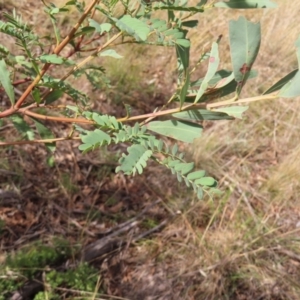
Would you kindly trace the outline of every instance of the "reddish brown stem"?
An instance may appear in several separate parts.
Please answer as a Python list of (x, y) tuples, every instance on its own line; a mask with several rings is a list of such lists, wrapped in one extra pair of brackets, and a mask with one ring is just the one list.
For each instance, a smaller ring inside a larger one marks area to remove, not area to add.
[[(18, 80), (12, 83), (13, 86), (17, 86), (30, 81), (32, 79), (28, 77), (21, 80)], [(4, 90), (4, 88), (0, 88), (0, 92), (3, 92)]]
[[(18, 111), (18, 110), (29, 95), (36, 84), (40, 81), (47, 71), (51, 65), (50, 63), (46, 63), (43, 67), (40, 73), (34, 80), (27, 88), (22, 95), (18, 100), (15, 105), (0, 114), (0, 118), (2, 118), (10, 115)], [(78, 29), (83, 22), (94, 7), (99, 1), (100, 0), (93, 0), (89, 7), (88, 7), (82, 15), (77, 23), (72, 29), (63, 41), (54, 49), (53, 53), (58, 55), (71, 40)]]
[(17, 145), (32, 144), (41, 143), (43, 144), (48, 143), (52, 143), (60, 141), (67, 141), (76, 140), (80, 140), (80, 137), (68, 137), (64, 138), (55, 138), (51, 139), (35, 140), (18, 141), (12, 142), (0, 142), (0, 146), (6, 146)]
[(18, 112), (31, 117), (38, 119), (53, 121), (67, 123), (72, 123), (91, 124), (96, 124), (93, 121), (81, 118), (75, 118), (59, 117), (43, 115), (33, 112), (27, 109), (19, 109), (19, 111)]

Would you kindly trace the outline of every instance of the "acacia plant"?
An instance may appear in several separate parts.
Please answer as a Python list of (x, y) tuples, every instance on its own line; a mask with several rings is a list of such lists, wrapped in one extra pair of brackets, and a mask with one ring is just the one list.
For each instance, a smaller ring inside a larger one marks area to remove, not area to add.
[[(239, 104), (285, 97), (295, 97), (300, 95), (300, 74), (298, 69), (292, 71), (260, 95), (251, 98), (241, 99), (240, 94), (248, 79), (256, 76), (256, 72), (251, 69), (260, 48), (261, 34), (260, 24), (251, 22), (243, 17), (229, 22), (229, 37), (232, 70), (219, 69), (219, 58), (218, 47), (221, 37), (212, 42), (210, 51), (198, 54), (200, 57), (195, 65), (190, 65), (190, 52), (191, 46), (188, 33), (191, 28), (198, 28), (199, 20), (195, 16), (215, 7), (221, 8), (248, 9), (275, 8), (276, 4), (269, 0), (243, 0), (215, 1), (202, 0), (195, 5), (186, 0), (164, 0), (160, 1), (136, 0), (91, 0), (87, 3), (76, 0), (71, 0), (61, 7), (43, 2), (45, 12), (50, 19), (53, 27), (47, 35), (39, 36), (32, 26), (26, 25), (15, 11), (11, 14), (4, 14), (4, 21), (0, 21), (0, 32), (13, 38), (17, 47), (15, 54), (5, 46), (0, 44), (0, 91), (7, 94), (7, 106), (1, 107), (0, 117), (13, 123), (23, 141), (1, 141), (2, 146), (30, 143), (45, 143), (48, 149), (55, 151), (55, 142), (66, 140), (81, 140), (80, 151), (87, 152), (112, 144), (127, 143), (127, 152), (121, 154), (116, 172), (123, 172), (128, 175), (141, 174), (150, 158), (167, 168), (189, 187), (193, 188), (200, 199), (204, 192), (216, 192), (216, 180), (205, 175), (204, 170), (194, 170), (194, 163), (184, 161), (184, 154), (179, 151), (178, 142), (191, 143), (202, 134), (202, 120), (231, 120), (240, 117), (248, 107)], [(99, 88), (109, 81), (103, 67), (92, 62), (97, 57), (104, 59), (109, 56), (115, 59), (124, 59), (117, 51), (124, 44), (132, 43), (133, 51), (135, 44), (156, 47), (172, 47), (177, 58), (177, 87), (170, 99), (161, 107), (142, 115), (132, 115), (130, 107), (125, 101), (124, 106), (127, 113), (122, 116), (102, 114), (89, 110), (90, 98), (70, 83), (70, 78), (85, 76), (95, 88)], [(59, 27), (58, 16), (69, 13), (70, 9), (79, 10), (79, 17), (70, 31), (63, 37)], [(54, 135), (44, 120), (73, 124), (71, 132), (60, 137)], [(191, 75), (202, 63), (207, 66), (206, 76), (192, 82)], [(73, 105), (58, 105), (61, 98), (66, 93), (73, 101)], [(15, 87), (24, 85), (21, 95), (16, 96)], [(296, 43), (298, 60), (300, 61), (300, 39)], [(175, 141), (171, 148), (169, 142), (165, 144), (165, 136)], [(92, 129), (88, 130), (81, 124), (90, 124)]]

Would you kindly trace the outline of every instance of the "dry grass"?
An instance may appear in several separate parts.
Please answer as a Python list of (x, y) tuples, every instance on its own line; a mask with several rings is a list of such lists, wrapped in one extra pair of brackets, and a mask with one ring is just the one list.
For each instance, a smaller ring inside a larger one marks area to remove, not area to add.
[[(197, 288), (187, 299), (296, 299), (300, 298), (299, 273), (299, 194), (299, 138), (298, 131), (300, 119), (299, 111), (300, 107), (299, 99), (281, 99), (275, 102), (253, 103), (247, 112), (243, 121), (221, 122), (209, 125), (202, 138), (197, 141), (191, 152), (199, 167), (207, 169), (218, 178), (222, 189), (226, 191), (223, 197), (210, 203), (210, 216), (206, 225), (194, 226), (197, 212), (201, 217), (203, 205), (195, 204), (189, 213), (185, 213), (177, 229), (187, 233), (191, 238), (175, 251), (168, 249), (175, 261), (181, 261), (175, 269), (180, 269), (182, 274), (189, 274), (194, 267), (192, 278), (198, 278)], [(297, 67), (294, 43), (299, 35), (300, 27), (296, 20), (300, 7), (291, 6), (285, 1), (278, 1), (280, 6), (277, 10), (261, 12), (255, 15), (251, 12), (246, 14), (256, 20), (261, 19), (263, 30), (263, 39), (260, 54), (254, 68), (259, 71), (259, 77), (250, 83), (243, 96), (252, 96), (262, 92), (282, 75)], [(215, 36), (222, 33), (225, 41), (227, 34), (225, 28), (229, 17), (235, 17), (241, 13), (224, 12), (212, 12), (209, 16), (213, 21), (212, 29)], [(177, 253), (184, 251), (184, 260), (177, 259)], [(197, 35), (191, 37), (197, 45)], [(228, 61), (228, 53), (222, 58)], [(201, 32), (202, 37), (210, 32)]]
[[(205, 169), (219, 180), (223, 195), (215, 199), (206, 199), (201, 203), (185, 191), (170, 184), (171, 189), (164, 195), (165, 188), (173, 180), (154, 168), (152, 173), (147, 175), (147, 182), (131, 184), (135, 205), (140, 209), (137, 198), (142, 197), (145, 188), (151, 196), (145, 200), (152, 201), (156, 196), (164, 198), (168, 210), (178, 213), (177, 219), (153, 238), (143, 240), (123, 253), (116, 264), (121, 270), (114, 279), (106, 284), (111, 293), (130, 299), (238, 299), (300, 299), (300, 247), (299, 242), (300, 220), (300, 149), (299, 144), (300, 104), (299, 99), (281, 99), (271, 102), (252, 104), (242, 121), (207, 123), (203, 136), (188, 150), (199, 167)], [(195, 62), (203, 49), (209, 48), (212, 40), (223, 34), (221, 49), (222, 64), (223, 68), (230, 68), (230, 60), (228, 52), (228, 20), (242, 14), (253, 20), (261, 20), (263, 29), (261, 50), (254, 68), (259, 71), (259, 77), (251, 81), (243, 93), (245, 97), (260, 94), (283, 75), (297, 67), (294, 43), (300, 32), (299, 15), (300, 3), (291, 4), (287, 1), (278, 0), (279, 8), (274, 10), (262, 10), (258, 12), (215, 10), (199, 16), (200, 27), (190, 34), (193, 46), (192, 58)], [(163, 48), (155, 49), (138, 50), (137, 58), (127, 49), (123, 50), (127, 58), (121, 65), (124, 71), (132, 65), (135, 75), (127, 84), (125, 74), (113, 62), (108, 65), (116, 86), (123, 80), (128, 98), (143, 97), (142, 88), (134, 89), (138, 82), (137, 74), (142, 73), (144, 87), (149, 82), (155, 82), (156, 90), (149, 89), (147, 97), (165, 98), (172, 93), (174, 62)], [(120, 90), (116, 89), (107, 99), (108, 104), (119, 102)], [(136, 106), (141, 110), (147, 108), (148, 103), (144, 107)], [(67, 196), (70, 192), (65, 188), (64, 192)], [(150, 56), (149, 63), (143, 58)], [(160, 175), (164, 183), (161, 187)], [(63, 176), (57, 175), (61, 182)], [(164, 67), (167, 62), (171, 67)]]

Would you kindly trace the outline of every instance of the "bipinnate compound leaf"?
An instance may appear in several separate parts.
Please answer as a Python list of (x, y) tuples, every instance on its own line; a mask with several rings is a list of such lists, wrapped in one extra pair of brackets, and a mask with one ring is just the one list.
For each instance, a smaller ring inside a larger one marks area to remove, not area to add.
[(186, 31), (179, 28), (170, 28), (169, 24), (167, 24), (166, 20), (159, 19), (155, 18), (156, 19), (150, 19), (147, 25), (149, 28), (150, 32), (149, 36), (151, 36), (147, 42), (148, 43), (152, 45), (157, 45), (172, 46), (176, 45), (176, 47), (187, 48), (191, 47), (190, 46), (190, 41), (187, 39), (185, 39), (186, 33)]
[(12, 115), (10, 118), (13, 124), (18, 131), (21, 135), (26, 137), (29, 140), (34, 140), (34, 132), (32, 128), (25, 122), (21, 116), (17, 115)]
[(214, 111), (219, 112), (226, 113), (226, 114), (235, 118), (242, 119), (242, 115), (248, 108), (248, 106), (229, 106), (231, 107), (227, 107), (214, 109)]
[(114, 116), (106, 115), (102, 115), (95, 112), (92, 112), (89, 118), (95, 121), (100, 126), (112, 129), (121, 129), (121, 125)]
[(80, 137), (82, 141), (84, 144), (80, 145), (79, 148), (80, 150), (85, 151), (89, 150), (90, 149), (94, 149), (99, 146), (101, 146), (105, 144), (109, 144), (111, 142), (111, 138), (108, 134), (101, 130), (97, 129), (93, 131), (90, 131), (86, 134), (80, 135)]
[(295, 74), (293, 78), (282, 87), (279, 94), (280, 97), (290, 98), (300, 96), (300, 70), (299, 72), (300, 66), (300, 36), (296, 42), (297, 52), (298, 66), (298, 70)]
[(201, 125), (194, 123), (182, 121), (172, 120), (168, 120), (166, 121), (156, 121), (150, 122), (147, 126), (148, 129), (159, 134), (170, 137), (174, 139), (188, 143), (192, 143), (193, 142), (195, 138), (199, 138), (201, 136), (203, 128)]
[(261, 35), (261, 28), (259, 23), (253, 23), (247, 20), (243, 17), (240, 17), (237, 21), (231, 20), (229, 25), (230, 45), (231, 61), (232, 61), (234, 76), (238, 84), (237, 89), (237, 94), (240, 94), (242, 88), (249, 77), (252, 66), (257, 56), (260, 47)]
[(10, 73), (8, 69), (4, 59), (0, 59), (0, 82), (6, 93), (12, 105), (16, 102), (15, 101), (14, 89), (10, 79)]
[(131, 174), (135, 175), (137, 173), (142, 174), (144, 168), (146, 167), (148, 159), (150, 158), (152, 154), (152, 150), (147, 149), (143, 146), (139, 144), (137, 144), (130, 146), (127, 150), (129, 155), (123, 154), (119, 161), (120, 165), (116, 168), (116, 172), (118, 172), (122, 171), (127, 175), (131, 175)]
[(114, 19), (116, 22), (116, 26), (121, 30), (127, 33), (131, 36), (132, 36), (138, 41), (146, 41), (148, 35), (150, 31), (149, 26), (148, 28), (147, 24), (136, 18), (134, 18), (129, 15), (124, 15), (123, 17), (118, 20)]
[(197, 93), (194, 103), (197, 103), (203, 95), (208, 87), (209, 85), (209, 81), (213, 78), (217, 71), (219, 65), (220, 59), (219, 60), (218, 44), (215, 42), (214, 42), (211, 49), (209, 61), (208, 69), (206, 74)]
[(184, 111), (177, 113), (173, 114), (172, 116), (176, 118), (188, 121), (194, 121), (194, 122), (206, 120), (230, 120), (234, 119), (233, 117), (224, 112), (220, 112), (202, 109), (198, 109), (200, 110), (192, 110)]
[(277, 6), (277, 4), (269, 0), (230, 0), (228, 1), (218, 2), (213, 5), (216, 7), (224, 8), (243, 9), (264, 8), (276, 8)]
[(87, 94), (80, 91), (72, 87), (68, 82), (59, 80), (49, 76), (44, 75), (46, 76), (43, 77), (43, 81), (39, 81), (41, 82), (36, 86), (44, 86), (52, 89), (58, 91), (58, 90), (69, 95), (72, 98), (77, 101), (81, 101), (82, 103), (86, 103), (88, 99), (88, 98)]

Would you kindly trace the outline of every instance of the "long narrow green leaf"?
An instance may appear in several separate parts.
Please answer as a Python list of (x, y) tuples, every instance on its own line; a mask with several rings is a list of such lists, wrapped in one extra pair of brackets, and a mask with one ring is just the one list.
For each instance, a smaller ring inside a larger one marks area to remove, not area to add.
[(230, 47), (231, 57), (235, 79), (238, 83), (237, 94), (240, 94), (242, 88), (245, 83), (249, 77), (252, 66), (257, 56), (260, 47), (261, 35), (261, 28), (259, 23), (254, 23), (247, 21), (244, 17), (240, 17), (237, 21), (231, 20), (229, 25), (230, 35)]
[(248, 108), (248, 106), (229, 106), (231, 107), (226, 107), (222, 108), (214, 109), (214, 111), (221, 112), (225, 113), (232, 117), (242, 119), (242, 115)]
[(156, 121), (150, 122), (147, 126), (148, 129), (155, 132), (165, 136), (167, 136), (183, 142), (192, 143), (195, 138), (199, 138), (201, 136), (202, 132), (203, 129), (201, 125), (189, 122), (180, 121), (174, 120), (168, 120), (166, 121)]
[(8, 96), (12, 105), (14, 105), (15, 101), (14, 89), (10, 79), (10, 73), (8, 69), (4, 59), (0, 59), (0, 82)]
[(227, 119), (225, 120), (230, 120), (234, 119), (233, 117), (223, 112), (219, 112), (202, 109), (198, 109), (200, 110), (194, 110), (184, 111), (177, 113), (173, 114), (172, 116), (176, 118), (188, 121), (194, 121), (213, 120), (222, 120)]
[(214, 42), (211, 49), (209, 61), (208, 69), (206, 74), (202, 82), (195, 99), (194, 103), (197, 103), (203, 95), (208, 87), (209, 83), (209, 81), (213, 78), (217, 71), (219, 64), (220, 61), (219, 57), (218, 44), (215, 42)]
[(222, 2), (218, 2), (213, 5), (216, 7), (224, 8), (243, 9), (264, 8), (276, 8), (277, 6), (277, 4), (269, 0), (228, 0), (230, 1)]
[[(218, 99), (222, 97), (226, 96), (236, 91), (237, 83), (235, 80), (232, 80), (231, 82), (222, 88), (213, 90), (208, 93), (203, 95), (200, 102), (209, 102), (213, 100)], [(195, 101), (197, 91), (195, 91), (195, 93), (188, 94), (185, 101), (190, 103)]]
[(172, 6), (170, 5), (166, 6), (163, 4), (159, 4), (154, 7), (154, 10), (168, 10), (177, 11), (194, 12), (204, 12), (204, 10), (202, 7), (192, 6), (194, 7), (178, 6)]
[(280, 89), (291, 80), (292, 80), (298, 71), (298, 69), (297, 69), (295, 70), (294, 70), (281, 79), (263, 93), (264, 95), (272, 93)]
[(190, 83), (190, 75), (188, 71), (187, 72), (185, 77), (185, 81), (180, 91), (180, 108), (182, 107), (185, 101), (188, 90)]

